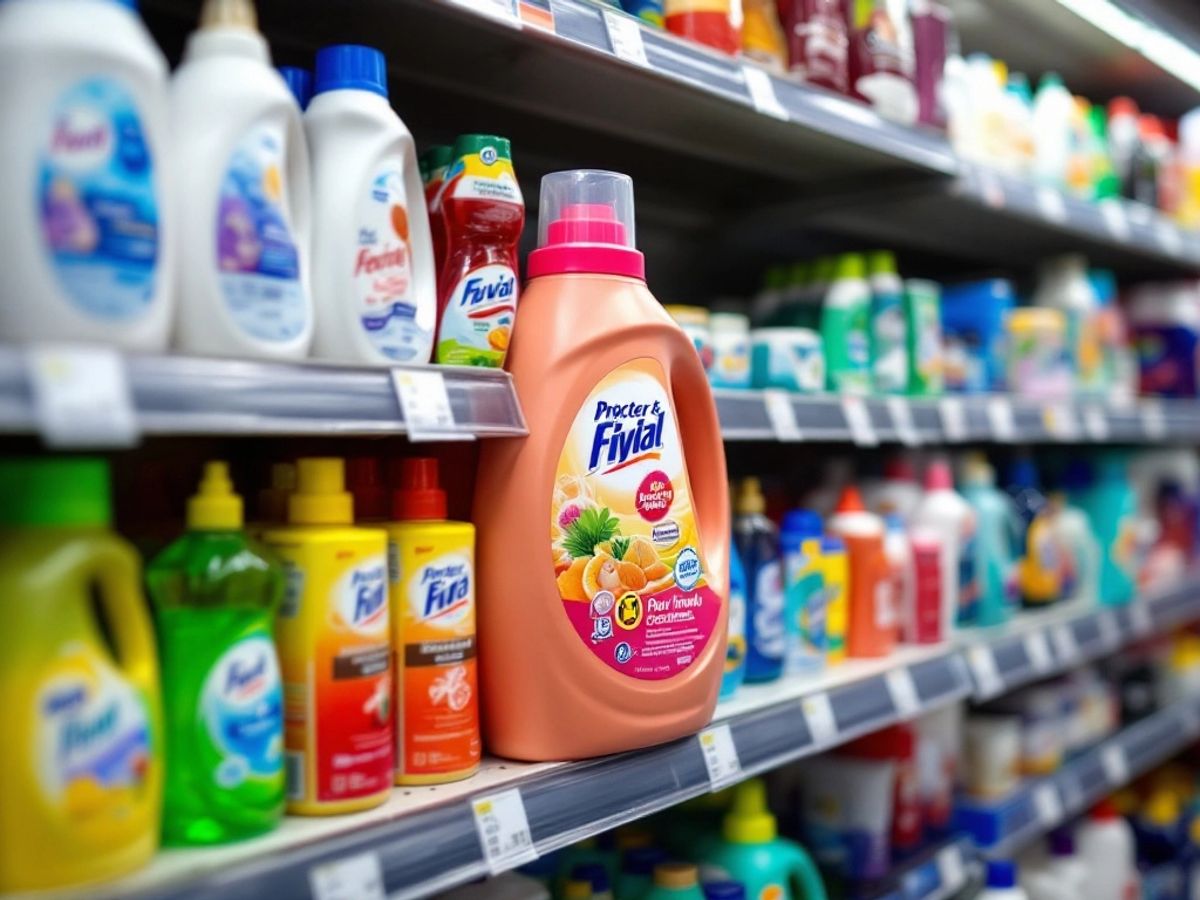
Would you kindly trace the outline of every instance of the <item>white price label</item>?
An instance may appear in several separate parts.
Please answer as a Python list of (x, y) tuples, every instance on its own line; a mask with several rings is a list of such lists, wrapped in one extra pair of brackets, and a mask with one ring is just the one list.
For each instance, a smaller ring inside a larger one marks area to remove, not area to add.
[(1101, 643), (1107, 651), (1120, 645), (1121, 641), (1119, 624), (1114, 613), (1109, 611), (1100, 613), (1098, 617), (1098, 625)]
[(999, 671), (994, 654), (990, 646), (979, 644), (969, 648), (966, 657), (976, 683), (977, 695), (984, 698), (995, 696), (1004, 692), (1005, 686)]
[(1052, 630), (1051, 637), (1054, 647), (1055, 653), (1063, 667), (1068, 667), (1078, 660), (1079, 650), (1073, 631), (1069, 625), (1060, 625)]
[(486, 796), (475, 798), (471, 802), (476, 828), (484, 855), (484, 861), (490, 873), (494, 875), (533, 861), (538, 858), (520, 791), (518, 787)]
[(1135, 601), (1129, 608), (1129, 613), (1131, 628), (1135, 636), (1142, 637), (1150, 634), (1154, 629), (1153, 617), (1148, 604), (1143, 601)]
[(718, 791), (738, 781), (742, 774), (742, 770), (734, 741), (728, 724), (722, 723), (700, 732), (698, 738), (708, 773), (712, 791)]
[(458, 5), (506, 24), (519, 29), (521, 25), (512, 0), (454, 0)]
[(830, 744), (837, 738), (837, 726), (830, 699), (827, 693), (822, 692), (802, 698), (801, 705), (813, 744), (819, 746)]
[(608, 38), (614, 55), (623, 60), (646, 68), (650, 67), (641, 30), (637, 20), (618, 11), (605, 9), (603, 15)]
[(1027, 635), (1024, 642), (1024, 647), (1030, 666), (1036, 674), (1044, 674), (1053, 670), (1054, 664), (1048, 641), (1044, 631), (1038, 630)]
[(915, 424), (911, 406), (905, 397), (891, 396), (886, 399), (886, 405), (897, 440), (903, 445), (912, 447), (919, 446), (922, 442), (922, 437)]
[(788, 392), (777, 389), (768, 389), (763, 392), (764, 404), (776, 439), (783, 442), (797, 442), (802, 440), (802, 433), (797, 423), (792, 397)]
[(945, 439), (949, 442), (961, 443), (966, 441), (968, 436), (967, 418), (965, 408), (961, 400), (953, 397), (945, 397), (940, 400), (938, 405), (940, 418)]
[(993, 208), (1004, 208), (1006, 201), (1005, 195), (1002, 184), (997, 174), (987, 167), (979, 167), (978, 172), (978, 178), (980, 194), (985, 204)]
[(1065, 402), (1045, 407), (1042, 412), (1043, 424), (1048, 434), (1058, 440), (1067, 442), (1078, 441), (1080, 434), (1079, 423), (1074, 411), (1070, 404)]
[(1083, 423), (1084, 431), (1088, 438), (1094, 441), (1101, 442), (1107, 441), (1110, 435), (1109, 421), (1105, 409), (1097, 404), (1091, 404), (1083, 407)]
[(28, 352), (28, 369), (36, 416), (42, 438), (48, 446), (59, 448), (105, 447), (129, 447), (138, 443), (139, 431), (123, 360), (116, 350), (104, 347), (47, 344), (32, 346)]
[(455, 431), (455, 420), (448, 394), (443, 373), (433, 368), (421, 369), (394, 369), (391, 373), (394, 389), (401, 408), (407, 435), (410, 441), (449, 440), (472, 440), (472, 434)]
[(1165, 409), (1161, 401), (1154, 398), (1142, 399), (1140, 406), (1140, 414), (1142, 425), (1146, 438), (1155, 441), (1165, 438), (1167, 434), (1167, 423)]
[(1032, 797), (1037, 817), (1043, 828), (1051, 828), (1062, 821), (1064, 813), (1061, 799), (1058, 791), (1054, 784), (1047, 782), (1035, 786)]
[(937, 854), (936, 861), (940, 881), (941, 895), (945, 896), (957, 892), (965, 883), (965, 870), (960, 849), (956, 844), (941, 849)]
[(844, 396), (841, 400), (842, 411), (853, 442), (859, 446), (877, 446), (879, 442), (866, 402), (862, 397), (854, 396)]
[(1160, 247), (1167, 253), (1171, 255), (1180, 255), (1184, 248), (1184, 242), (1178, 227), (1172, 222), (1161, 219), (1155, 225), (1155, 238)]
[(1062, 192), (1053, 187), (1044, 185), (1037, 188), (1037, 206), (1042, 215), (1047, 219), (1057, 224), (1062, 224), (1067, 221), (1068, 213), (1066, 201)]
[(1013, 409), (1010, 400), (1006, 397), (998, 396), (988, 398), (986, 409), (993, 437), (997, 442), (1012, 442), (1016, 440), (1017, 434)]
[(1107, 228), (1113, 237), (1120, 242), (1128, 242), (1132, 235), (1131, 225), (1123, 204), (1118, 200), (1112, 198), (1099, 201), (1099, 208)]
[(908, 668), (899, 668), (887, 672), (885, 679), (888, 691), (897, 714), (902, 719), (909, 719), (915, 716), (921, 711), (922, 705), (911, 673)]
[(789, 119), (789, 115), (778, 99), (771, 77), (767, 72), (755, 66), (745, 65), (742, 67), (743, 77), (755, 109), (762, 114), (786, 121)]
[(342, 859), (314, 866), (308, 874), (313, 900), (383, 900), (386, 896), (380, 861), (376, 852), (369, 851)]
[(1101, 761), (1109, 786), (1115, 788), (1125, 785), (1129, 780), (1129, 772), (1127, 759), (1124, 749), (1119, 745), (1114, 744), (1103, 748), (1101, 752)]

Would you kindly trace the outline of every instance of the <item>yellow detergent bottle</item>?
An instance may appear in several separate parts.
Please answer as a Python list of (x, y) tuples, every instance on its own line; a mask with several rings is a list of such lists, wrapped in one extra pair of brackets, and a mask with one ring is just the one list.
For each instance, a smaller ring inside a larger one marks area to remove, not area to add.
[(432, 784), (468, 778), (480, 768), (481, 746), (476, 658), (474, 547), (476, 531), (471, 523), (448, 521), (446, 495), (439, 485), (436, 458), (403, 459), (400, 488), (394, 494), (393, 516), (398, 520), (387, 524), (396, 686), (396, 746), (395, 777), (396, 784)]
[(297, 461), (297, 487), (289, 498), (289, 526), (269, 529), (263, 537), (285, 563), (286, 588), (277, 623), (277, 640), (284, 686), (287, 810), (292, 814), (323, 815), (356, 811), (381, 804), (390, 792), (393, 773), (393, 735), (391, 711), (391, 664), (385, 531), (353, 527), (353, 497), (344, 490), (344, 461), (336, 458), (308, 458)]
[(88, 883), (120, 875), (147, 863), (158, 845), (163, 773), (158, 678), (152, 623), (141, 591), (140, 564), (133, 549), (110, 531), (108, 467), (98, 459), (0, 460), (0, 708), (5, 718), (4, 740), (0, 741), (0, 893)]

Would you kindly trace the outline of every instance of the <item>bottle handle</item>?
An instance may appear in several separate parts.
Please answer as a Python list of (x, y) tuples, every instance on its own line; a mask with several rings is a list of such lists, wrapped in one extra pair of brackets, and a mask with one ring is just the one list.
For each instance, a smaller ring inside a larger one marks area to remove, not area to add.
[(795, 895), (803, 900), (828, 900), (823, 880), (817, 867), (812, 859), (804, 849), (799, 847), (793, 847), (793, 858), (791, 868), (791, 875), (795, 885), (798, 889)]
[(158, 674), (154, 634), (147, 615), (146, 603), (140, 587), (140, 566), (134, 551), (112, 537), (106, 536), (95, 543), (89, 555), (81, 560), (76, 575), (81, 580), (94, 581), (99, 589), (97, 594), (105, 613), (115, 646), (117, 667), (149, 698), (154, 697)]

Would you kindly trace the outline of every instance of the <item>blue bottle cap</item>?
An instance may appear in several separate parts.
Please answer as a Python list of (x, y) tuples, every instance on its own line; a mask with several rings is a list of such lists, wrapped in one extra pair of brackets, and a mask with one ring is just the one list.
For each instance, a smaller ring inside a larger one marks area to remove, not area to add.
[(813, 538), (822, 536), (823, 527), (820, 515), (815, 511), (808, 509), (793, 509), (784, 514), (781, 524), (781, 530), (785, 532), (793, 532), (804, 538)]
[(744, 885), (740, 882), (734, 881), (715, 881), (703, 883), (703, 890), (706, 900), (746, 900), (746, 891)]
[(1036, 467), (1031, 458), (1025, 457), (1017, 457), (1009, 465), (1007, 472), (1007, 481), (1010, 486), (1018, 489), (1037, 488), (1039, 480)]
[(625, 852), (623, 862), (623, 870), (628, 873), (634, 875), (651, 876), (656, 866), (669, 860), (666, 852), (659, 848), (653, 847), (636, 847)]
[(374, 48), (360, 45), (341, 44), (324, 47), (316, 54), (316, 62), (314, 95), (329, 91), (344, 89), (364, 90), (384, 97), (388, 97), (386, 62), (382, 52)]
[(311, 71), (300, 67), (290, 66), (279, 66), (278, 71), (296, 100), (301, 110), (306, 108), (313, 93), (313, 75)]
[(842, 538), (834, 535), (828, 535), (822, 538), (821, 548), (823, 553), (845, 552), (845, 544)]
[(1015, 863), (1010, 860), (990, 860), (987, 864), (987, 874), (986, 883), (988, 888), (1005, 889), (1015, 887), (1017, 882), (1017, 869)]
[(571, 871), (571, 880), (584, 881), (590, 883), (594, 894), (605, 893), (610, 889), (608, 874), (603, 864), (599, 863), (582, 863), (573, 867)]

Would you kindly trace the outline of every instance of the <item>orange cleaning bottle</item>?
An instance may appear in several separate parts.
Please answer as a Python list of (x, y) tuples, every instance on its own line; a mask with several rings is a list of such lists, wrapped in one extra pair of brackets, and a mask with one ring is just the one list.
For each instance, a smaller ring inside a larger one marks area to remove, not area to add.
[(849, 604), (847, 638), (847, 654), (851, 657), (876, 657), (888, 655), (894, 647), (897, 635), (898, 619), (889, 563), (885, 551), (885, 525), (880, 517), (868, 511), (857, 488), (851, 485), (844, 488), (834, 513), (828, 523), (828, 530), (842, 538), (846, 546), (849, 572), (848, 589)]
[(530, 255), (521, 321), (507, 360), (529, 428), (529, 437), (486, 442), (481, 451), (473, 517), (477, 527), (480, 661), (485, 743), (496, 754), (532, 761), (589, 757), (663, 742), (696, 731), (711, 719), (724, 667), (727, 606), (729, 512), (723, 444), (712, 395), (691, 342), (647, 290), (642, 254), (634, 248), (632, 180), (614, 172), (576, 171), (549, 174), (542, 180), (538, 248)]

